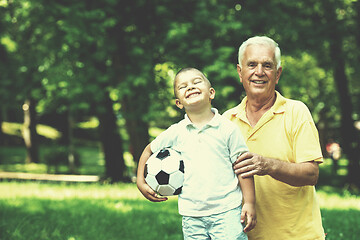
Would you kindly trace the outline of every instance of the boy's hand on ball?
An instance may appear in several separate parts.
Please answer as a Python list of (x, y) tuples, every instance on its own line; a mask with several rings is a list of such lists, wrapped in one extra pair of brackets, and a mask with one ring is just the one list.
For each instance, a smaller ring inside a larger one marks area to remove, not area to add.
[(163, 197), (159, 195), (149, 187), (149, 185), (144, 182), (145, 183), (139, 184), (138, 183), (138, 187), (140, 191), (144, 196), (144, 197), (153, 202), (160, 202), (168, 200), (168, 198), (164, 197)]

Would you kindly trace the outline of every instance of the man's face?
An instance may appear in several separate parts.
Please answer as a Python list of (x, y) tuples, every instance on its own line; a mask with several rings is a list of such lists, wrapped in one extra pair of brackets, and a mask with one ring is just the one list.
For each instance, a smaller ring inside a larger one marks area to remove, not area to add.
[(278, 82), (283, 68), (276, 69), (276, 66), (274, 50), (268, 46), (264, 45), (250, 45), (245, 50), (243, 59), (241, 65), (237, 64), (238, 75), (239, 73), (240, 80), (244, 87), (247, 95), (251, 97), (264, 98), (270, 97), (274, 94), (275, 86)]

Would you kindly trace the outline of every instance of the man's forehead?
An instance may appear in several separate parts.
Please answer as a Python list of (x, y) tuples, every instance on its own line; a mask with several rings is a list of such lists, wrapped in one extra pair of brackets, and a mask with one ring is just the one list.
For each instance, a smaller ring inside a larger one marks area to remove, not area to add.
[(274, 58), (264, 56), (262, 57), (248, 57), (246, 60), (246, 62), (253, 62), (268, 63), (274, 63), (274, 61), (275, 63)]
[(275, 62), (275, 53), (274, 49), (268, 46), (264, 45), (251, 45), (246, 48), (244, 55), (247, 62), (254, 62), (252, 61), (261, 62)]

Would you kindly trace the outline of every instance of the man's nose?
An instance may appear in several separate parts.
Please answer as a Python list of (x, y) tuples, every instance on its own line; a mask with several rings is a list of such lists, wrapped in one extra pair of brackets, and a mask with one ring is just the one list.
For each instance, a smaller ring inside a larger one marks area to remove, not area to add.
[(263, 66), (260, 64), (258, 64), (255, 70), (255, 73), (258, 75), (262, 75), (264, 73), (263, 70)]

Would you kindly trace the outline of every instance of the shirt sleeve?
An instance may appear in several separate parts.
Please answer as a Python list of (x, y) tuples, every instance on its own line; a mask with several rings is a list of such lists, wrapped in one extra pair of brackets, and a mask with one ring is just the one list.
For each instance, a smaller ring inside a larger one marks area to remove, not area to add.
[(241, 154), (245, 152), (249, 151), (247, 146), (246, 145), (243, 137), (239, 128), (235, 125), (233, 125), (232, 130), (229, 136), (228, 143), (229, 150), (230, 154), (230, 159), (233, 164)]
[(153, 153), (158, 151), (162, 149), (167, 147), (171, 147), (175, 145), (176, 139), (177, 141), (178, 124), (173, 124), (175, 125), (172, 125), (167, 129), (160, 134), (151, 142), (150, 146), (151, 150)]
[(313, 161), (322, 162), (323, 158), (321, 149), (319, 139), (318, 131), (313, 120), (310, 112), (304, 104), (300, 109), (300, 113), (297, 119), (298, 125), (294, 134), (293, 148), (294, 150), (295, 157), (296, 162), (300, 162)]

